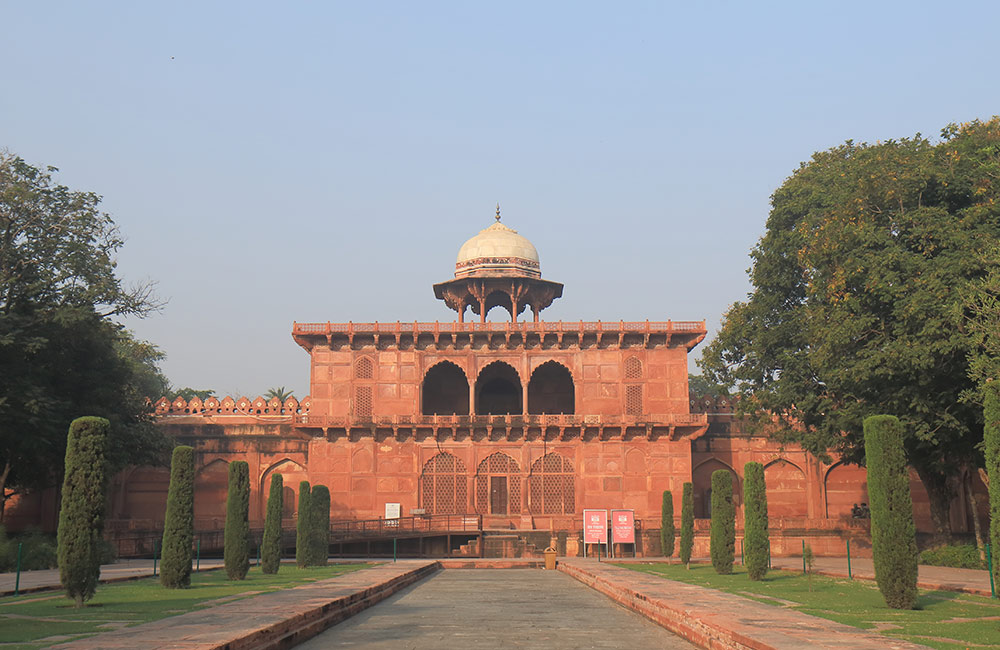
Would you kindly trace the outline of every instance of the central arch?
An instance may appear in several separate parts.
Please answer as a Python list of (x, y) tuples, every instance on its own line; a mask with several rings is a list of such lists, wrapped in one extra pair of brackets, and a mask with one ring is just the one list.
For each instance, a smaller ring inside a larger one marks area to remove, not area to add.
[(532, 374), (528, 386), (528, 414), (573, 414), (575, 410), (575, 391), (572, 375), (566, 367), (555, 361), (549, 361), (538, 366)]
[(519, 514), (521, 510), (521, 477), (519, 465), (513, 458), (501, 452), (496, 452), (484, 459), (478, 466), (476, 476), (476, 512), (483, 514), (503, 515), (510, 514)]
[(520, 377), (515, 369), (507, 363), (500, 361), (496, 361), (483, 368), (478, 377), (475, 386), (475, 413), (481, 415), (500, 415), (523, 414), (523, 403), (522, 388)]
[(469, 415), (469, 385), (465, 372), (454, 363), (447, 361), (442, 361), (431, 367), (425, 375), (421, 386), (422, 398), (421, 411), (423, 415)]

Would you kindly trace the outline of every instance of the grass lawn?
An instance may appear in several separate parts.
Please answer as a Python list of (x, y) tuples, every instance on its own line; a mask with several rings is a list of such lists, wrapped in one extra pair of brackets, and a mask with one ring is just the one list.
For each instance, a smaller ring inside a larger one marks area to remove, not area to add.
[(771, 570), (763, 581), (750, 581), (743, 566), (736, 565), (731, 576), (718, 575), (710, 564), (692, 565), (690, 570), (679, 564), (652, 564), (622, 564), (618, 566), (659, 576), (669, 579), (734, 593), (763, 603), (789, 608), (863, 629), (873, 629), (885, 635), (910, 641), (941, 650), (964, 650), (968, 648), (1000, 648), (1000, 601), (987, 598), (944, 591), (920, 591), (917, 610), (894, 610), (887, 607), (874, 582), (814, 576), (810, 579), (798, 572)]
[(100, 585), (94, 598), (78, 610), (63, 593), (30, 594), (25, 596), (0, 598), (0, 647), (4, 650), (41, 648), (111, 630), (147, 622), (226, 602), (329, 578), (370, 566), (366, 564), (344, 564), (302, 569), (283, 563), (277, 575), (264, 575), (258, 567), (252, 567), (244, 581), (229, 581), (222, 569), (192, 574), (192, 587), (185, 589), (166, 589), (160, 586), (157, 577), (127, 582)]

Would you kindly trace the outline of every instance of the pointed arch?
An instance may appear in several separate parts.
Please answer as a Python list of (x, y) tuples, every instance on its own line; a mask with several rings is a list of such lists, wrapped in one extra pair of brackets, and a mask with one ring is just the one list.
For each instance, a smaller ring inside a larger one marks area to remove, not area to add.
[(482, 415), (496, 415), (523, 414), (523, 396), (521, 380), (520, 376), (514, 367), (504, 361), (494, 361), (483, 368), (478, 375), (475, 386), (475, 413)]
[(850, 518), (852, 514), (852, 507), (868, 502), (867, 479), (867, 472), (865, 468), (858, 465), (851, 465), (842, 461), (836, 463), (827, 470), (824, 481), (826, 504), (826, 518)]
[(270, 496), (270, 484), (274, 474), (281, 474), (283, 482), (282, 515), (283, 519), (293, 518), (297, 512), (297, 488), (300, 482), (309, 478), (306, 468), (292, 459), (286, 458), (271, 465), (262, 475), (260, 486), (260, 493), (262, 497), (260, 501), (260, 516), (263, 521), (266, 514), (267, 500)]
[(711, 518), (711, 476), (715, 471), (724, 469), (732, 473), (733, 483), (733, 501), (737, 506), (741, 501), (741, 488), (739, 476), (731, 466), (715, 458), (710, 458), (701, 463), (693, 469), (692, 476), (695, 518)]
[(481, 461), (477, 467), (476, 478), (476, 513), (502, 515), (509, 514), (519, 514), (521, 510), (521, 495), (522, 479), (520, 467), (514, 458), (502, 452), (495, 452)]
[(446, 452), (439, 452), (425, 463), (421, 475), (421, 506), (430, 514), (460, 514), (466, 512), (467, 502), (467, 471), (465, 465), (458, 457)]
[(571, 462), (556, 452), (550, 452), (532, 463), (529, 479), (529, 507), (531, 514), (575, 514), (575, 475)]
[(421, 414), (426, 415), (469, 415), (469, 383), (465, 372), (456, 364), (450, 361), (441, 361), (431, 367), (425, 374), (421, 386)]
[(223, 526), (225, 518), (226, 499), (228, 491), (228, 462), (222, 459), (216, 459), (199, 469), (195, 476), (194, 495), (194, 509), (195, 527), (205, 529), (217, 529)]
[(769, 515), (773, 517), (787, 516), (794, 517), (803, 517), (808, 516), (808, 501), (806, 497), (807, 484), (804, 472), (795, 464), (783, 458), (778, 458), (773, 460), (765, 466), (764, 473)]
[(553, 359), (538, 366), (532, 373), (528, 386), (528, 414), (573, 414), (575, 410), (575, 389), (572, 374), (567, 367)]
[(369, 356), (362, 356), (355, 361), (354, 368), (354, 375), (355, 379), (370, 380), (374, 379), (374, 362)]

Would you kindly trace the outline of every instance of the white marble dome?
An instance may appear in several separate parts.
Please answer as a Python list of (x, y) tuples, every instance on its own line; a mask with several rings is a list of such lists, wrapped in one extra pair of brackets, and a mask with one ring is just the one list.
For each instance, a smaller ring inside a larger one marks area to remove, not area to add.
[(461, 247), (457, 257), (455, 277), (484, 276), (484, 277), (497, 276), (540, 277), (539, 255), (531, 241), (498, 221), (468, 240)]

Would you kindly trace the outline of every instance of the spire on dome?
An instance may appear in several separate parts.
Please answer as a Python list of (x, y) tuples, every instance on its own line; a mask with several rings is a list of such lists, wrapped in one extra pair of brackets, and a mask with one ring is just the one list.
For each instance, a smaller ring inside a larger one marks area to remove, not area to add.
[(497, 203), (496, 208), (496, 213), (495, 218), (497, 222), (499, 222), (501, 218), (500, 209), (499, 203)]

